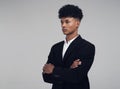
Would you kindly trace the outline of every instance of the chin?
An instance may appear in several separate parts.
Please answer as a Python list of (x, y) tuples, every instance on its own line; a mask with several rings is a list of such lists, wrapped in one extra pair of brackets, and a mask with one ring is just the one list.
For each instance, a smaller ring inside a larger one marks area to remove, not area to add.
[(64, 35), (68, 35), (68, 33), (63, 32)]

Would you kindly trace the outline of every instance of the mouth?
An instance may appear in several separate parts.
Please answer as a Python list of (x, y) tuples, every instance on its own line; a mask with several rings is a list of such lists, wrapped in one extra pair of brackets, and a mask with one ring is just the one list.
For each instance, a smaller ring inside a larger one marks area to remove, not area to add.
[(67, 31), (67, 29), (62, 29), (63, 32)]

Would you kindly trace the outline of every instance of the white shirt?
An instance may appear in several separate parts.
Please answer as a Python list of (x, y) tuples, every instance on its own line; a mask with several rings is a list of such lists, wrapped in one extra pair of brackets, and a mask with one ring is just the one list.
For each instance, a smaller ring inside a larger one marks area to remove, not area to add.
[(63, 49), (62, 56), (63, 58), (65, 54), (65, 53), (69, 46), (78, 36), (77, 36), (73, 38), (67, 42), (65, 38)]

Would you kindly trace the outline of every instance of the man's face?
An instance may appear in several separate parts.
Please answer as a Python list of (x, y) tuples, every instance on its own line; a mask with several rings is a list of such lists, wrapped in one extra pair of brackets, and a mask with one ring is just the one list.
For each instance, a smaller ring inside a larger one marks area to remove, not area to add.
[(78, 19), (71, 17), (65, 17), (61, 18), (61, 24), (62, 30), (65, 35), (70, 35), (75, 33), (76, 32), (77, 32), (80, 21)]

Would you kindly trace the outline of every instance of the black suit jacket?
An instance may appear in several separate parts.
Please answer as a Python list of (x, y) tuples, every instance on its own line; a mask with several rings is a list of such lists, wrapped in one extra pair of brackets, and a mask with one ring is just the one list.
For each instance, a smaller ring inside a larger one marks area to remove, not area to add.
[[(51, 83), (53, 84), (52, 89), (87, 89), (91, 88), (89, 86), (89, 82), (88, 77), (87, 75), (90, 68), (93, 62), (94, 57), (95, 53), (95, 46), (89, 42), (81, 38), (81, 36), (78, 36), (70, 45), (67, 50), (64, 56), (64, 58), (62, 58), (62, 53), (64, 42), (64, 41), (58, 43), (54, 45), (53, 46), (51, 49), (50, 54), (49, 54), (47, 63), (52, 63), (55, 67), (52, 74), (43, 74), (43, 78), (45, 82)], [(76, 68), (72, 69), (70, 67), (72, 64), (74, 60), (76, 60), (77, 59), (81, 59), (79, 60), (83, 63)]]

